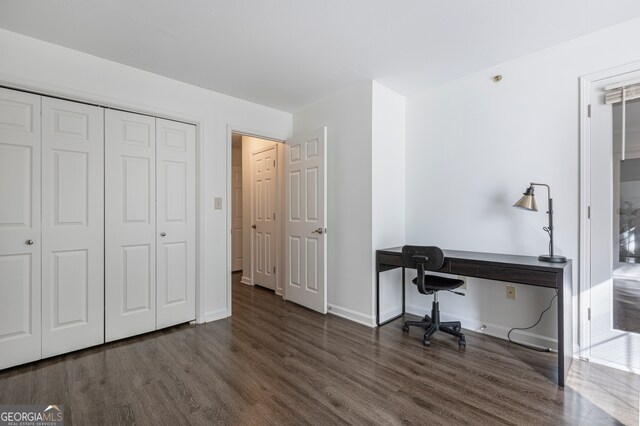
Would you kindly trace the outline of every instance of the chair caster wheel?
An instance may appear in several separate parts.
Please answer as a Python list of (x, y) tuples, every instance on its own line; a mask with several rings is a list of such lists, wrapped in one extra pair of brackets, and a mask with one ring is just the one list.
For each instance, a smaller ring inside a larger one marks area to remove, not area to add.
[(409, 333), (410, 329), (410, 328), (406, 323), (404, 326), (403, 324), (402, 330), (403, 332), (408, 333)]
[(459, 347), (466, 347), (466, 341), (464, 337), (461, 337), (458, 342), (459, 343)]
[(429, 347), (431, 344), (430, 340), (426, 338), (423, 339), (423, 344), (425, 347)]

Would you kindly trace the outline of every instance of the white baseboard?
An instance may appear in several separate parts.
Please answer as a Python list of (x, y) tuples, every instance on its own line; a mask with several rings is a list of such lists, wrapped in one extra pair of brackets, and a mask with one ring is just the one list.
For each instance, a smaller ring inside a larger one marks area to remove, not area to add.
[(247, 285), (253, 285), (252, 281), (251, 283), (251, 278), (247, 277), (243, 275), (240, 282)]
[[(491, 336), (507, 340), (507, 334), (511, 327), (491, 323), (477, 319), (463, 317), (459, 315), (454, 315), (441, 311), (441, 317), (442, 321), (460, 321), (463, 328), (484, 333)], [(549, 337), (525, 331), (515, 330), (511, 334), (511, 338), (515, 341), (543, 348), (550, 348), (553, 352), (557, 351), (557, 340)], [(406, 308), (407, 313), (422, 316), (430, 314), (430, 308), (413, 305), (407, 305)], [(484, 324), (487, 327), (482, 331), (479, 330)]]
[(230, 316), (229, 313), (228, 309), (224, 308), (222, 309), (221, 309), (205, 313), (203, 323), (219, 320)]
[(372, 316), (368, 315), (352, 310), (332, 304), (328, 304), (328, 313), (365, 325), (369, 327), (375, 327), (375, 320)]

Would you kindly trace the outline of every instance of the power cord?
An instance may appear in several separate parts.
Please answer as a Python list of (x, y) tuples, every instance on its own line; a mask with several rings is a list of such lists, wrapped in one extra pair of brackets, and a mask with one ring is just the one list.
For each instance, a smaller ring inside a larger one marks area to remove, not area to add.
[(542, 319), (543, 315), (552, 307), (553, 301), (557, 298), (558, 294), (557, 289), (555, 294), (549, 303), (548, 307), (542, 311), (537, 321), (532, 325), (528, 327), (521, 328), (517, 327), (511, 328), (508, 333), (507, 336), (508, 341), (519, 346), (532, 350), (540, 352), (551, 352), (551, 348), (546, 348), (542, 349), (525, 344), (513, 341), (510, 337), (510, 334), (515, 330), (528, 330), (533, 328), (539, 324)]

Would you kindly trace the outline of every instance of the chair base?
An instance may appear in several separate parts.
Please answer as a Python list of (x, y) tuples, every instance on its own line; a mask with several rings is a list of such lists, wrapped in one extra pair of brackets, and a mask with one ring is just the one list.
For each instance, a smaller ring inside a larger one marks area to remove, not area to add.
[(405, 321), (403, 327), (403, 331), (408, 333), (411, 326), (415, 326), (420, 327), (426, 330), (423, 340), (423, 344), (426, 346), (431, 346), (430, 338), (434, 333), (439, 331), (458, 337), (458, 343), (460, 347), (466, 347), (466, 342), (464, 334), (460, 332), (461, 328), (461, 323), (458, 321), (440, 322), (439, 317), (439, 303), (434, 301), (432, 305), (432, 316), (426, 315), (422, 321)]

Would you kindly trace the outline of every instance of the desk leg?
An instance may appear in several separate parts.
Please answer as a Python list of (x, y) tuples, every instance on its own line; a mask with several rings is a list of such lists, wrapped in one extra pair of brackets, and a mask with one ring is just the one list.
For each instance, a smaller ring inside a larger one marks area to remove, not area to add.
[(376, 322), (377, 326), (380, 326), (380, 276), (380, 272), (376, 270)]
[(404, 316), (406, 312), (406, 308), (405, 303), (406, 303), (405, 292), (405, 267), (402, 267), (402, 279), (401, 283), (402, 287), (402, 316)]
[(376, 325), (381, 326), (393, 321), (404, 316), (405, 314), (405, 269), (406, 268), (402, 267), (402, 313), (381, 323), (380, 320), (380, 273), (378, 270), (376, 277), (376, 300), (377, 298), (376, 307)]
[(558, 302), (558, 385), (564, 388), (573, 358), (573, 299), (572, 272), (572, 268), (565, 268), (564, 274), (557, 274)]
[(564, 387), (565, 372), (564, 365), (564, 314), (563, 309), (564, 305), (563, 296), (563, 289), (561, 284), (558, 288), (557, 307), (558, 327), (557, 331), (558, 357), (558, 387)]

